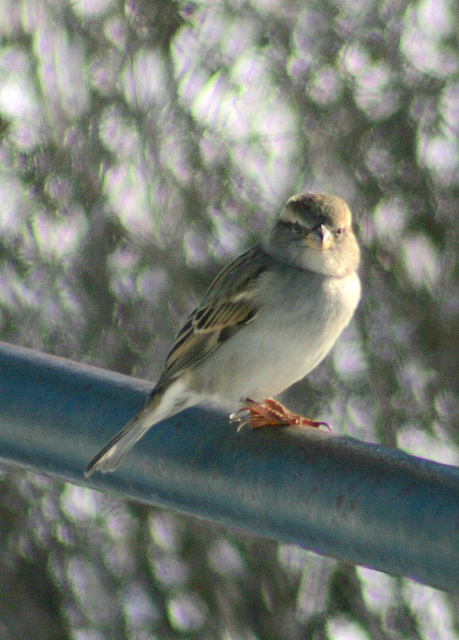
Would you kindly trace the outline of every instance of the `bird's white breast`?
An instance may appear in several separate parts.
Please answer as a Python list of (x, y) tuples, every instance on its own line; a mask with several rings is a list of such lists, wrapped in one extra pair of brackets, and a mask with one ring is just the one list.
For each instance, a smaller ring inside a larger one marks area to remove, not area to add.
[(311, 276), (300, 270), (292, 270), (287, 274), (267, 274), (263, 283), (263, 302), (255, 319), (244, 327), (217, 350), (199, 368), (200, 382), (218, 399), (232, 405), (247, 398), (260, 401), (279, 393), (303, 377), (319, 364), (332, 347), (339, 335), (351, 319), (360, 298), (360, 282), (356, 272), (345, 278), (327, 278), (316, 275)]

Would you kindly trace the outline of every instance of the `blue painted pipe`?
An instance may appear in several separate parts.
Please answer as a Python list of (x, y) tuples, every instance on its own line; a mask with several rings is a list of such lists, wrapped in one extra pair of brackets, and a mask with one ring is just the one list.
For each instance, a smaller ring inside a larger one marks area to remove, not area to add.
[(309, 428), (236, 430), (221, 413), (200, 407), (188, 410), (154, 427), (132, 450), (114, 474), (94, 474), (88, 481), (82, 476), (87, 463), (142, 405), (152, 385), (143, 381), (6, 344), (0, 343), (0, 456), (4, 461), (83, 485), (116, 492), (132, 499), (170, 508), (276, 540), (294, 543), (316, 552), (417, 581), (452, 592), (459, 592), (459, 469), (417, 458), (396, 450)]

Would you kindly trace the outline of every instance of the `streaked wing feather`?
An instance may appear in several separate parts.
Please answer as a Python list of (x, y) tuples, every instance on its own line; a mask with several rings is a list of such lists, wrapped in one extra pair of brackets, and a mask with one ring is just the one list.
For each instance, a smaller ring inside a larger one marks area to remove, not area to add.
[(164, 375), (170, 378), (176, 377), (204, 358), (214, 350), (218, 344), (219, 333), (215, 332), (202, 334), (200, 333), (192, 333), (187, 338), (180, 346), (172, 350), (167, 359), (165, 373)]
[(252, 301), (242, 299), (237, 301), (227, 300), (223, 300), (215, 305), (209, 305), (199, 310), (194, 319), (194, 329), (200, 332), (216, 331), (229, 325), (244, 323), (251, 312), (254, 306)]
[(208, 356), (224, 342), (235, 334), (243, 326), (255, 318), (258, 308), (254, 295), (254, 283), (267, 268), (269, 260), (263, 250), (258, 246), (251, 249), (231, 263), (218, 275), (209, 288), (202, 303), (191, 315), (178, 335), (168, 356), (162, 381), (176, 377)]

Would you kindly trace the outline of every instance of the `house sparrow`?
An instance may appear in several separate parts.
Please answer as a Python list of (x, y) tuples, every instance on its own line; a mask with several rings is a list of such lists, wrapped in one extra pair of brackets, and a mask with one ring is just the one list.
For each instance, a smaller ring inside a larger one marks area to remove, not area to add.
[(177, 336), (166, 361), (164, 371), (144, 406), (88, 465), (84, 475), (115, 470), (124, 456), (153, 425), (191, 406), (210, 400), (222, 406), (240, 407), (231, 418), (239, 423), (257, 427), (291, 424), (318, 426), (322, 423), (293, 414), (272, 398), (306, 375), (322, 361), (352, 317), (360, 298), (361, 287), (357, 271), (360, 252), (352, 227), (351, 211), (343, 200), (335, 196), (317, 193), (306, 193), (291, 197), (283, 207), (279, 219), (260, 243), (248, 250), (222, 270), (210, 286), (200, 306), (194, 310)]

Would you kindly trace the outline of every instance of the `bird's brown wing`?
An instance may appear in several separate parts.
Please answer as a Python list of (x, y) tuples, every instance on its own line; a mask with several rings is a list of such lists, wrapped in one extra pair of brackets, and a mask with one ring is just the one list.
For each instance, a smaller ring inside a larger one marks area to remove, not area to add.
[(195, 309), (177, 336), (166, 361), (164, 372), (159, 383), (163, 384), (177, 377), (207, 357), (249, 322), (255, 319), (258, 311), (258, 306), (255, 296), (255, 284), (259, 277), (267, 270), (270, 259), (260, 246), (256, 246), (240, 256), (219, 273), (209, 288), (200, 306)]

